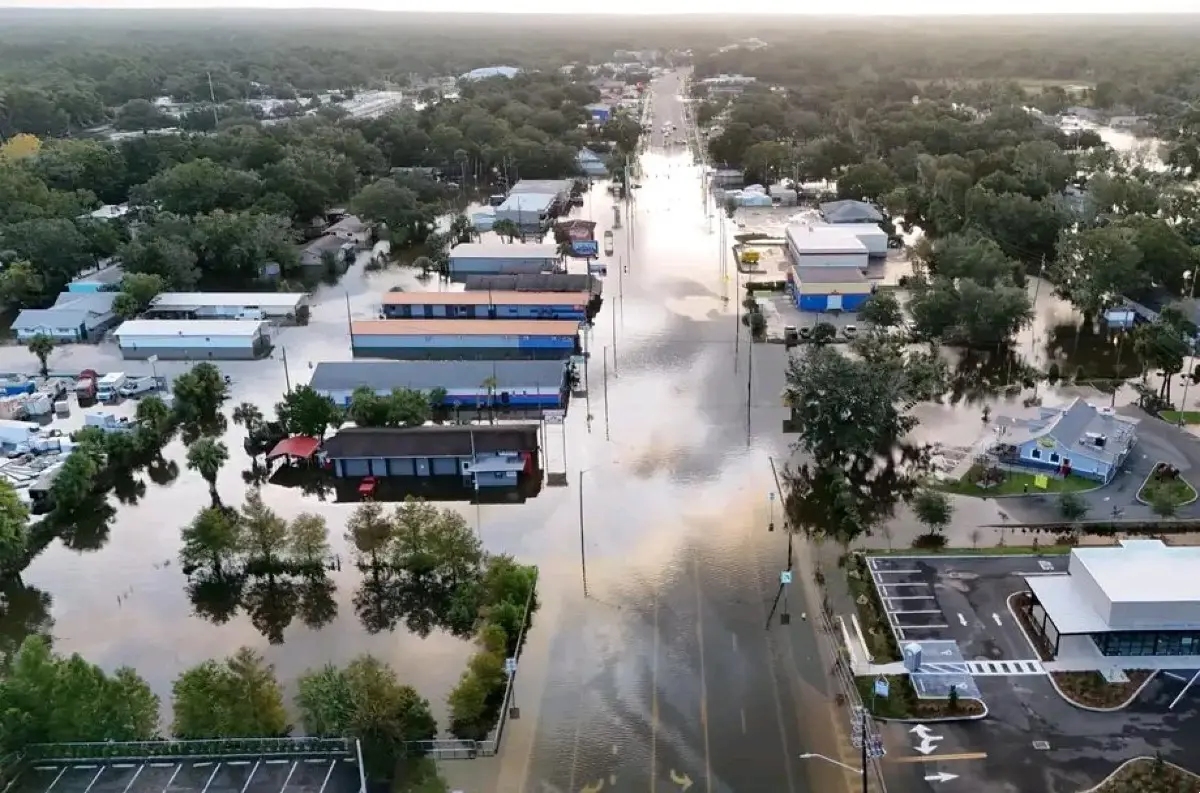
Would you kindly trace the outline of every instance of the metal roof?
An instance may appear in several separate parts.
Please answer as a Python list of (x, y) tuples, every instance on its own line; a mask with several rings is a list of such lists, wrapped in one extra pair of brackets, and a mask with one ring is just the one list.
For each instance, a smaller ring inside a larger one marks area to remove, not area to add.
[(25, 309), (20, 312), (10, 327), (14, 330), (23, 330), (30, 331), (42, 329), (53, 329), (78, 328), (83, 325), (93, 313), (85, 309), (65, 308), (60, 307), (44, 309)]
[(321, 362), (316, 365), (309, 385), (316, 391), (324, 393), (349, 391), (364, 385), (375, 391), (387, 391), (397, 387), (426, 391), (436, 388), (451, 390), (486, 390), (483, 384), (490, 379), (494, 380), (495, 393), (540, 387), (556, 387), (562, 384), (566, 368), (565, 362), (549, 360), (521, 360), (517, 361), (355, 361)]
[(213, 306), (254, 308), (267, 306), (282, 308), (297, 308), (307, 296), (307, 293), (282, 292), (224, 292), (220, 293), (198, 292), (180, 293), (166, 292), (158, 295), (151, 303), (151, 307), (157, 309), (182, 309)]
[(253, 320), (165, 320), (142, 319), (125, 321), (112, 333), (117, 337), (156, 336), (178, 336), (182, 338), (190, 338), (220, 336), (227, 337), (252, 337), (258, 334), (267, 323), (263, 321)]
[(794, 266), (793, 270), (795, 277), (801, 284), (808, 283), (816, 284), (867, 283), (867, 278), (857, 266)]
[(497, 214), (504, 212), (538, 212), (545, 211), (558, 200), (558, 195), (554, 193), (532, 192), (523, 192), (510, 195), (496, 210)]
[(562, 273), (558, 274), (550, 273), (532, 274), (523, 274), (468, 275), (465, 279), (465, 287), (467, 291), (535, 291), (576, 292), (581, 291), (596, 295), (602, 294), (603, 282), (593, 275)]
[(792, 224), (787, 227), (786, 235), (789, 242), (798, 254), (867, 254), (868, 250), (853, 232), (834, 226), (813, 226), (806, 224)]
[(484, 243), (462, 243), (454, 247), (450, 252), (450, 259), (475, 258), (508, 259), (538, 259), (557, 260), (559, 256), (558, 246), (552, 243), (506, 243), (497, 241)]
[(590, 295), (584, 292), (489, 291), (445, 291), (441, 292), (390, 292), (383, 294), (382, 305), (472, 305), (585, 306), (590, 300)]
[(884, 219), (881, 212), (869, 203), (855, 200), (841, 200), (839, 201), (827, 202), (819, 204), (819, 210), (826, 221), (833, 223), (879, 222)]
[(103, 315), (111, 313), (113, 304), (119, 292), (64, 292), (59, 294), (52, 309), (57, 310), (81, 310)]
[(463, 335), (478, 336), (575, 336), (579, 331), (579, 322), (563, 320), (453, 319), (395, 319), (391, 320), (359, 320), (351, 323), (352, 335), (387, 335), (408, 336)]
[(469, 456), (473, 453), (491, 453), (503, 451), (532, 451), (538, 449), (538, 424), (490, 426), (441, 426), (429, 425), (411, 428), (347, 428), (325, 441), (323, 447), (326, 454), (331, 459), (427, 456), (456, 457)]
[(519, 180), (509, 191), (508, 196), (536, 193), (549, 194), (555, 194), (571, 191), (573, 184), (572, 180)]

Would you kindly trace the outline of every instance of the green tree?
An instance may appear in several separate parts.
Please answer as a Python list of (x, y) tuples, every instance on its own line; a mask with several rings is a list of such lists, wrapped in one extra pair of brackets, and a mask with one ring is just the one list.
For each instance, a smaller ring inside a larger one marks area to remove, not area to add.
[(41, 373), (43, 377), (48, 376), (48, 360), (57, 345), (55, 339), (48, 335), (39, 333), (32, 337), (29, 341), (27, 346), (30, 353), (36, 356), (38, 360)]
[(218, 210), (239, 210), (248, 208), (260, 194), (262, 188), (260, 180), (255, 173), (225, 166), (205, 157), (175, 165), (159, 173), (141, 188), (148, 200), (154, 202), (163, 211), (186, 216), (198, 215)]
[(837, 180), (837, 193), (839, 198), (863, 201), (876, 201), (896, 188), (897, 182), (895, 175), (886, 163), (877, 161), (850, 166)]
[(10, 263), (0, 271), (0, 301), (13, 307), (26, 307), (34, 305), (47, 297), (45, 282), (40, 272), (28, 261), (16, 261)]
[(377, 569), (381, 555), (386, 551), (394, 534), (394, 524), (385, 513), (382, 505), (373, 501), (366, 501), (357, 506), (347, 521), (346, 539), (354, 548), (357, 563), (360, 568)]
[(256, 487), (248, 490), (242, 510), (242, 532), (243, 552), (248, 559), (265, 563), (269, 565), (275, 563), (287, 552), (289, 544), (289, 527), (287, 522), (265, 504), (260, 489)]
[(173, 687), (173, 736), (183, 739), (191, 739), (283, 736), (290, 732), (281, 688), (275, 676), (274, 668), (253, 650), (244, 647), (222, 662), (210, 660), (184, 671), (175, 681)]
[(113, 125), (120, 130), (145, 132), (166, 127), (171, 125), (170, 117), (161, 112), (152, 102), (144, 98), (134, 98), (127, 102), (118, 109)]
[(224, 417), (220, 412), (221, 406), (228, 397), (228, 388), (224, 376), (216, 366), (207, 362), (200, 362), (189, 371), (176, 377), (173, 385), (174, 411), (180, 422), (199, 434), (210, 434), (219, 435), (224, 429)]
[(306, 512), (298, 515), (293, 519), (288, 529), (289, 555), (294, 563), (307, 567), (322, 567), (331, 554), (328, 538), (328, 527), (324, 516)]
[(1067, 521), (1074, 522), (1081, 520), (1089, 511), (1088, 504), (1082, 497), (1077, 494), (1069, 492), (1065, 492), (1060, 495), (1058, 499), (1058, 509), (1061, 516)]
[(483, 741), (491, 727), (488, 711), (488, 698), (491, 693), (483, 681), (472, 670), (467, 670), (462, 675), (458, 683), (450, 693), (448, 699), (450, 718), (450, 732), (456, 737)]
[(338, 426), (342, 419), (341, 410), (328, 398), (318, 393), (309, 386), (305, 385), (293, 389), (284, 396), (283, 400), (276, 405), (275, 411), (279, 421), (289, 435), (302, 435), (322, 439), (329, 428)]
[(264, 422), (264, 417), (261, 410), (255, 405), (249, 402), (242, 402), (233, 409), (232, 418), (235, 425), (243, 426), (247, 431), (247, 433), (252, 435), (261, 427)]
[(121, 283), (121, 291), (115, 301), (113, 306), (115, 313), (127, 319), (134, 317), (146, 309), (154, 298), (164, 291), (165, 283), (162, 276), (154, 273), (128, 273), (123, 276)]
[(953, 515), (953, 508), (947, 495), (939, 491), (928, 489), (921, 489), (915, 496), (912, 502), (912, 506), (914, 513), (920, 522), (927, 527), (931, 534), (941, 534), (950, 523)]
[(870, 296), (858, 310), (858, 317), (876, 327), (883, 329), (890, 329), (902, 326), (904, 319), (903, 310), (895, 294), (890, 291), (879, 291)]
[(208, 484), (214, 508), (220, 506), (220, 500), (216, 485), (216, 481), (220, 470), (230, 457), (227, 446), (221, 441), (208, 436), (202, 436), (188, 446), (187, 455), (187, 468), (196, 471)]
[(32, 635), (25, 639), (0, 681), (0, 707), (6, 715), (0, 730), (0, 744), (6, 752), (20, 751), (32, 743), (52, 742), (149, 740), (156, 736), (160, 703), (150, 688), (131, 668), (122, 667), (110, 675), (76, 655), (63, 657), (52, 654), (48, 638)]
[(296, 702), (306, 733), (319, 736), (352, 736), (362, 741), (365, 770), (372, 779), (391, 779), (396, 770), (397, 763), (420, 752), (409, 747), (415, 742), (432, 740), (437, 735), (437, 727), (428, 703), (411, 687), (400, 683), (394, 671), (377, 658), (367, 655), (354, 659), (344, 669), (330, 665), (306, 672), (299, 680)]
[(1169, 518), (1175, 515), (1179, 506), (1177, 501), (1169, 491), (1164, 488), (1161, 488), (1155, 491), (1150, 501), (1150, 505), (1153, 512), (1160, 517), (1165, 518)]
[(180, 553), (180, 561), (184, 569), (206, 567), (219, 574), (225, 565), (240, 551), (242, 544), (240, 519), (236, 511), (221, 507), (207, 507), (200, 510), (194, 518), (182, 531), (182, 547)]
[(436, 206), (422, 203), (414, 191), (389, 178), (384, 178), (364, 187), (352, 201), (351, 206), (355, 214), (367, 221), (387, 227), (393, 245), (398, 247), (423, 241), (433, 229), (436, 213)]
[(0, 573), (6, 576), (19, 570), (25, 561), (28, 544), (28, 529), (29, 509), (20, 498), (15, 489), (7, 480), (0, 480)]

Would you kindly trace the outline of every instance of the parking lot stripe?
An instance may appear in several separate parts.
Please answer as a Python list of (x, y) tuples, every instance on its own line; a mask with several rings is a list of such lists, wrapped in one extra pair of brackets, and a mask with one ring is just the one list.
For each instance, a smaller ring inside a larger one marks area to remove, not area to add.
[(177, 764), (173, 773), (170, 778), (166, 784), (162, 789), (164, 793), (169, 789), (172, 783), (173, 783), (183, 767), (182, 764)]
[(122, 792), (123, 793), (127, 793), (132, 787), (146, 766), (144, 765), (139, 767), (135, 773), (126, 785)]

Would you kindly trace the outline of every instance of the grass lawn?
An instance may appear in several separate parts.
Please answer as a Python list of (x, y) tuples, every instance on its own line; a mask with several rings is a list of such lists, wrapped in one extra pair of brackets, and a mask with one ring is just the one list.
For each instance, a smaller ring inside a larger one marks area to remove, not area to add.
[(984, 711), (982, 703), (975, 699), (959, 698), (953, 709), (948, 699), (922, 699), (918, 698), (908, 675), (888, 675), (889, 696), (885, 698), (874, 697), (875, 676), (856, 677), (856, 687), (864, 707), (873, 715), (884, 718), (901, 719), (925, 719), (982, 715)]
[(1175, 424), (1181, 423), (1190, 425), (1193, 424), (1200, 424), (1200, 411), (1163, 411), (1159, 413), (1160, 418), (1170, 423)]
[(391, 787), (391, 793), (448, 793), (449, 787), (446, 782), (441, 776), (435, 762), (428, 756), (400, 763)]
[(960, 481), (939, 481), (933, 486), (945, 492), (978, 497), (1001, 496), (1006, 495), (1031, 494), (1077, 492), (1095, 489), (1100, 486), (1099, 482), (1076, 475), (1060, 478), (1048, 477), (1048, 484), (1045, 490), (1036, 486), (1034, 474), (1010, 471), (1004, 471), (1004, 480), (989, 487), (979, 487), (976, 483), (982, 473), (981, 466), (972, 466)]
[(1125, 766), (1111, 779), (1096, 789), (1096, 793), (1193, 793), (1200, 788), (1200, 777), (1161, 760), (1141, 759), (1131, 762)]
[(850, 592), (855, 602), (860, 626), (874, 663), (882, 664), (901, 660), (901, 654), (867, 566), (866, 557), (856, 554), (851, 556), (847, 566), (846, 577)]
[[(1165, 494), (1167, 499), (1176, 506), (1180, 506), (1196, 499), (1197, 493), (1193, 486), (1181, 477), (1158, 479), (1152, 473), (1138, 493), (1138, 497), (1144, 501), (1151, 504), (1156, 503), (1156, 499)], [(1155, 468), (1156, 473), (1162, 464), (1160, 463)]]
[(1051, 673), (1059, 687), (1070, 699), (1078, 704), (1091, 707), (1104, 708), (1117, 707), (1129, 700), (1151, 674), (1148, 670), (1124, 670), (1129, 680), (1125, 683), (1110, 683), (1097, 671), (1077, 672), (1055, 672)]
[(924, 549), (911, 548), (888, 550), (878, 550), (872, 549), (867, 552), (872, 556), (935, 556), (941, 554), (951, 556), (1003, 556), (1046, 555), (1068, 555), (1074, 546), (1064, 545), (1047, 545), (1043, 546), (1019, 545), (999, 545), (986, 547), (948, 547)]

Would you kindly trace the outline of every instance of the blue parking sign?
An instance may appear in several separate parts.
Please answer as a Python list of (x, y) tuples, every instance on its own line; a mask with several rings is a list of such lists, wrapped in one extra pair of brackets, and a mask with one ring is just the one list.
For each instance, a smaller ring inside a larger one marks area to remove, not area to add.
[(889, 684), (885, 677), (879, 677), (874, 684), (874, 694), (879, 697), (888, 698), (889, 694)]

